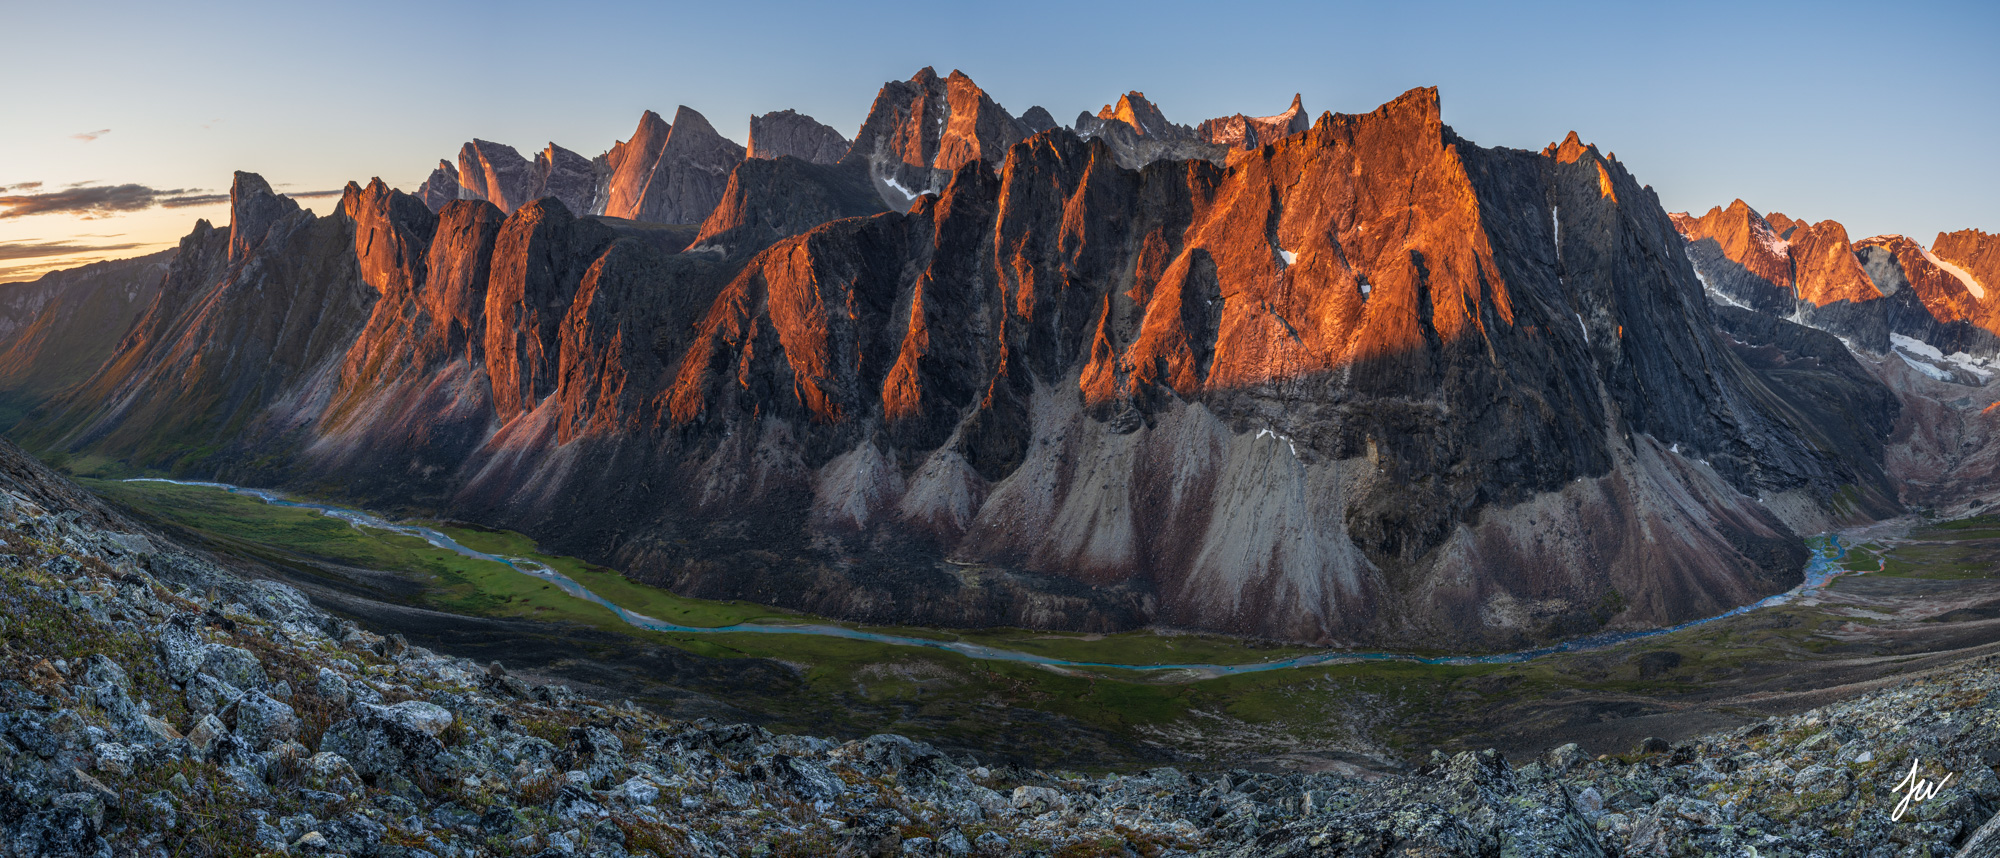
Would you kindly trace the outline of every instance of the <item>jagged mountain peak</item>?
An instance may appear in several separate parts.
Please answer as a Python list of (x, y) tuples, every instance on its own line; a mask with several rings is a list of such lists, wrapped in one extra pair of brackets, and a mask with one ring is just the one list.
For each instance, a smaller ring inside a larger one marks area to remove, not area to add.
[(1121, 122), (1134, 130), (1139, 136), (1172, 134), (1175, 129), (1156, 105), (1146, 98), (1143, 92), (1135, 90), (1122, 94), (1114, 105), (1104, 105), (1097, 114), (1097, 119)]
[(753, 159), (771, 159), (788, 156), (823, 165), (837, 163), (847, 152), (850, 142), (836, 130), (817, 121), (811, 116), (787, 109), (750, 118), (747, 157)]
[(1241, 149), (1251, 149), (1308, 130), (1312, 123), (1302, 104), (1302, 94), (1295, 94), (1287, 110), (1269, 116), (1253, 117), (1241, 113), (1207, 120), (1197, 127), (1196, 133), (1205, 142)]
[(673, 130), (683, 134), (720, 137), (721, 136), (699, 111), (685, 105), (678, 105), (672, 122)]
[(265, 235), (274, 223), (301, 210), (295, 201), (274, 192), (268, 182), (258, 174), (236, 170), (233, 176), (230, 193), (231, 227), (229, 246), (229, 259), (234, 260), (244, 258)]
[(582, 215), (595, 211), (613, 217), (657, 223), (698, 223), (706, 217), (720, 198), (730, 171), (745, 158), (745, 148), (722, 136), (699, 110), (680, 104), (670, 124), (650, 110), (645, 111), (633, 136), (608, 152), (595, 198), (603, 203), (580, 206), (570, 203), (569, 208)]
[(437, 166), (423, 184), (418, 193), (419, 198), (434, 212), (440, 211), (450, 203), (461, 198), (461, 188), (456, 167), (449, 161), (440, 159)]
[(1060, 127), (1058, 123), (1046, 108), (1036, 104), (1024, 112), (1020, 118), (1032, 133), (1040, 133)]
[(474, 138), (460, 148), (458, 174), (462, 198), (483, 199), (491, 202), (510, 213), (532, 198), (534, 180), (532, 163), (510, 145)]
[[(427, 225), (391, 191), (357, 190), (352, 219), (322, 218), (321, 236), (242, 269), (332, 271), (314, 288), (356, 308), (297, 334), (307, 357), (227, 381), (284, 413), (215, 448), (249, 456), (290, 443), (272, 484), (336, 466), (394, 504), (416, 479), (437, 508), (524, 530), (696, 596), (783, 594), (789, 606), (859, 619), (1117, 629), (1150, 622), (1318, 641), (1458, 639), (1496, 646), (1606, 622), (1594, 613), (1616, 589), (1637, 625), (1687, 619), (1790, 587), (1805, 553), (1793, 514), (1849, 484), (1883, 507), (1870, 460), (1841, 458), (1883, 422), (1879, 400), (1832, 381), (1856, 413), (1803, 422), (1834, 406), (1788, 407), (1723, 338), (1655, 198), (1573, 134), (1541, 155), (1472, 144), (1443, 124), (1436, 88), (1416, 88), (1364, 115), (1326, 113), (1308, 129), (1241, 151), (1200, 139), (1135, 90), (1120, 98), (1089, 138), (1015, 120), (964, 75), (926, 71), (885, 85), (839, 165), (788, 158), (747, 160), (686, 106), (670, 125), (651, 112), (604, 160), (609, 218), (584, 217), (558, 195), (503, 209), (464, 200)], [(142, 409), (82, 412), (76, 423), (205, 408), (161, 345), (158, 359), (117, 364)], [(886, 589), (843, 571), (912, 558), (1000, 569), (980, 595), (914, 577)], [(221, 341), (234, 330), (180, 336), (209, 317), (163, 314), (145, 327), (147, 343)], [(251, 287), (217, 292), (241, 319), (270, 319), (282, 310)], [(714, 186), (699, 233), (615, 220), (681, 221)], [(229, 272), (191, 258), (175, 282), (216, 282)], [(1291, 132), (1305, 115), (1296, 95), (1280, 130)]]
[(1000, 165), (1010, 147), (1031, 135), (1031, 130), (990, 98), (968, 75), (956, 70), (947, 78), (941, 80), (927, 67), (909, 80), (884, 83), (842, 164), (866, 169), (886, 205), (898, 211), (906, 210), (919, 195), (940, 191), (954, 170), (970, 162)]
[(1555, 158), (1558, 162), (1567, 164), (1576, 162), (1586, 157), (1596, 160), (1601, 157), (1595, 145), (1582, 142), (1579, 133), (1572, 129), (1561, 142), (1549, 144), (1542, 153)]

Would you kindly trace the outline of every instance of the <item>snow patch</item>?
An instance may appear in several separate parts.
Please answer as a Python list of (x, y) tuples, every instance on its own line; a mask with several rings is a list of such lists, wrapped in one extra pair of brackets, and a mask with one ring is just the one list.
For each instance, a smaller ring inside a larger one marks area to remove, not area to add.
[(1294, 457), (1298, 458), (1298, 452), (1294, 440), (1288, 436), (1278, 433), (1268, 428), (1260, 430), (1254, 438), (1260, 439), (1268, 436), (1286, 443), (1290, 449)]
[(1986, 296), (1983, 286), (1971, 275), (1963, 269), (1936, 256), (1929, 250), (1918, 245), (1920, 251), (1926, 260), (1940, 269), (1952, 275), (1977, 299), (1983, 301)]
[(909, 200), (913, 201), (916, 197), (924, 194), (931, 193), (930, 191), (913, 191), (903, 186), (892, 177), (884, 177), (883, 180), (887, 185), (903, 195)]
[(1938, 348), (1915, 338), (1893, 333), (1889, 336), (1893, 346), (1911, 355), (1922, 357), (1935, 362), (1953, 364), (1985, 381), (1991, 378), (1996, 370), (1991, 369), (1989, 359), (1980, 358), (1961, 351), (1946, 355)]
[(1287, 250), (1279, 249), (1278, 254), (1287, 266), (1295, 263), (1296, 259), (1296, 254)]
[(1915, 370), (1937, 381), (1951, 381), (1951, 374), (1944, 370), (1913, 359), (1907, 354), (1897, 350), (1897, 356)]
[(1891, 333), (1890, 338), (1893, 345), (1912, 354), (1940, 361), (1944, 359), (1941, 350), (1929, 344), (1915, 338), (1900, 334)]
[(1789, 242), (1780, 238), (1768, 227), (1753, 228), (1753, 232), (1768, 252), (1780, 257), (1789, 258)]
[(1551, 216), (1552, 227), (1554, 238), (1554, 244), (1559, 257), (1560, 254), (1560, 239), (1559, 206), (1553, 206)]
[(1573, 315), (1575, 315), (1587, 345), (1590, 340), (1588, 330), (1579, 312)]

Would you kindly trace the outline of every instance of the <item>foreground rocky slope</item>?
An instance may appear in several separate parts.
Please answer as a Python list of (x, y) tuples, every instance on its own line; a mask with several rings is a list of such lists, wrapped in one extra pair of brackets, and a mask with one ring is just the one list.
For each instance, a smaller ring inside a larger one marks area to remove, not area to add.
[[(1089, 140), (1061, 127), (1031, 133), (962, 75), (924, 74), (886, 88), (842, 163), (733, 157), (734, 169), (639, 172), (683, 190), (727, 176), (698, 230), (644, 223), (653, 186), (626, 168), (711, 138), (690, 114), (642, 128), (618, 157), (610, 188), (626, 218), (580, 216), (554, 195), (512, 209), (460, 199), (439, 210), (379, 182), (351, 186), (338, 212), (317, 219), (244, 174), (227, 236), (205, 226), (186, 241), (161, 295), (102, 371), (27, 428), (35, 444), (242, 484), (298, 487), (509, 528), (686, 594), (757, 601), (872, 622), (1113, 630), (1152, 624), (1318, 642), (1496, 647), (1707, 616), (1792, 586), (1806, 557), (1801, 536), (1897, 510), (1880, 447), (1896, 405), (1829, 340), (1802, 328), (1790, 352), (1825, 368), (1809, 396), (1779, 378), (1794, 367), (1724, 335), (1664, 210), (1622, 165), (1573, 137), (1540, 153), (1479, 148), (1444, 125), (1436, 91), (1417, 89), (1368, 114), (1272, 119), (1254, 150), (1204, 142), (1133, 92)], [(1109, 137), (1144, 134), (1232, 152), (1224, 160), (1131, 160)], [(884, 212), (890, 182), (908, 195)]]
[[(749, 725), (677, 722), (410, 646), (325, 614), (284, 584), (244, 580), (134, 524), (2, 442), (0, 446), (0, 715), (0, 854), (11, 856), (131, 855), (590, 856), (836, 855), (993, 856), (1541, 856), (1747, 854), (1789, 856), (1992, 854), (1987, 821), (2000, 800), (1993, 749), (2000, 738), (2000, 665), (1989, 659), (1920, 677), (1853, 701), (1672, 746), (1650, 742), (1628, 758), (1586, 758), (1569, 744), (1517, 768), (1491, 752), (1438, 756), (1417, 774), (1355, 777), (1162, 770), (1097, 776), (982, 766), (891, 734), (850, 741), (775, 735)], [(1893, 822), (1894, 784), (1914, 761), (1927, 778), (1954, 774), (1943, 790)]]

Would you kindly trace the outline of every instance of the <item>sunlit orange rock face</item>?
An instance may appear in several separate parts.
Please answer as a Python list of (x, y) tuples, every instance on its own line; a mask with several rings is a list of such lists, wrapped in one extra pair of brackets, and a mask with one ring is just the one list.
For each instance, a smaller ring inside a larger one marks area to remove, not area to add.
[[(623, 219), (672, 224), (698, 224), (715, 208), (732, 169), (746, 157), (745, 148), (720, 135), (700, 112), (681, 105), (670, 125), (652, 111), (646, 111), (632, 137), (615, 145), (604, 157), (607, 174), (605, 187), (591, 198), (603, 202), (593, 206), (602, 214)], [(572, 213), (589, 214), (570, 202)]]
[(1794, 283), (1800, 299), (1822, 306), (1841, 301), (1859, 303), (1880, 298), (1883, 294), (1862, 269), (1850, 244), (1844, 226), (1834, 221), (1829, 220), (1811, 224), (1800, 223), (1782, 232), (1789, 242), (1794, 270)]
[[(1811, 324), (1846, 335), (1901, 327), (1903, 333), (1919, 336), (1934, 326), (1903, 318), (1899, 308), (1866, 306), (1910, 286), (1915, 310), (1937, 324), (1962, 323), (1989, 333), (2000, 333), (2000, 301), (1986, 301), (1973, 290), (1981, 282), (1967, 267), (1950, 262), (1951, 253), (1966, 259), (2000, 260), (1989, 237), (1973, 231), (1939, 235), (1937, 251), (1927, 252), (1913, 240), (1901, 235), (1878, 236), (1851, 243), (1844, 227), (1836, 221), (1807, 222), (1776, 212), (1765, 218), (1738, 199), (1727, 208), (1717, 208), (1698, 218), (1674, 214), (1676, 226), (1693, 245), (1689, 250), (1715, 287), (1731, 298), (1766, 311), (1788, 316), (1795, 309), (1785, 304), (1793, 300)], [(1851, 308), (1830, 314), (1812, 313), (1813, 308), (1828, 308), (1844, 302)], [(1961, 338), (1940, 332), (1947, 345)]]
[(1954, 265), (1975, 281), (1986, 294), (1981, 300), (2000, 304), (2000, 236), (1973, 229), (1938, 234), (1932, 249), (1934, 255), (1945, 262)]
[[(454, 202), (433, 217), (420, 201), (376, 185), (352, 188), (339, 216), (285, 220), (317, 245), (254, 241), (226, 260), (212, 231), (195, 238), (133, 341), (52, 431), (88, 445), (127, 431), (131, 414), (224, 432), (203, 396), (173, 374), (213, 354), (231, 326), (285, 317), (275, 303), (225, 284), (279, 262), (316, 273), (284, 287), (325, 307), (314, 348), (251, 383), (242, 365), (213, 380), (260, 414), (203, 468), (277, 485), (337, 473), (354, 494), (508, 528), (693, 595), (754, 599), (861, 620), (1113, 630), (1149, 623), (1315, 641), (1511, 645), (1618, 625), (1644, 626), (1706, 615), (1791, 586), (1806, 555), (1794, 526), (1773, 509), (1820, 508), (1839, 486), (1859, 486), (1862, 508), (1891, 512), (1876, 464), (1887, 417), (1867, 394), (1796, 403), (1728, 344), (1653, 192), (1576, 135), (1540, 153), (1479, 148), (1443, 125), (1436, 91), (1416, 89), (1366, 115), (1325, 114), (1308, 128), (1217, 159), (1155, 160), (1131, 170), (1107, 140), (1054, 129), (1027, 135), (965, 76), (926, 72), (884, 88), (848, 159), (835, 166), (782, 157), (738, 162), (698, 231), (579, 216), (546, 197), (506, 215), (481, 201)], [(1111, 112), (1125, 135), (1147, 126), (1147, 106), (1130, 96)], [(612, 157), (616, 174), (655, 144), (644, 129)], [(908, 210), (882, 211), (893, 179)]]
[[(768, 432), (740, 421), (746, 412), (813, 436), (853, 438), (809, 480), (822, 500), (814, 520), (924, 532), (960, 562), (1019, 568), (1111, 586), (1150, 580), (1164, 621), (1319, 638), (1439, 616), (1496, 595), (1486, 583), (1442, 585), (1443, 568), (1507, 571), (1540, 607), (1613, 582), (1665, 616), (1699, 601), (1717, 605), (1779, 581), (1731, 545), (1782, 542), (1785, 526), (1738, 495), (1692, 537), (1667, 549), (1627, 539), (1649, 515), (1678, 520), (1688, 509), (1576, 526), (1592, 547), (1527, 554), (1480, 514), (1626, 468), (1603, 433), (1612, 424), (1654, 434), (1740, 478), (1755, 455), (1718, 429), (1703, 364), (1732, 365), (1714, 346), (1699, 288), (1683, 269), (1633, 267), (1620, 241), (1672, 248), (1672, 225), (1621, 167), (1573, 138), (1542, 157), (1470, 148), (1440, 123), (1435, 92), (1420, 89), (1366, 116), (1335, 116), (1226, 169), (1195, 160), (1137, 173), (1117, 167), (1105, 146), (1047, 134), (1015, 146), (998, 175), (967, 164), (935, 200), (920, 198), (905, 217), (838, 222), (780, 242), (751, 261), (711, 307), (657, 411), (679, 433), (729, 425), (767, 471), (736, 486), (775, 479)], [(1635, 474), (1614, 493), (1631, 500), (1662, 489)], [(1582, 556), (1606, 558), (1596, 584), (1578, 568)], [(1493, 469), (1520, 469), (1518, 482), (1486, 484)], [(1416, 601), (1393, 581), (1429, 580)], [(698, 575), (674, 574), (675, 586), (702, 588)], [(718, 490), (708, 504), (751, 503)], [(1582, 521), (1575, 507), (1544, 522)], [(1252, 506), (1270, 520), (1241, 522)]]
[(1739, 199), (1725, 208), (1717, 207), (1698, 219), (1677, 214), (1675, 221), (1682, 233), (1691, 241), (1711, 239), (1718, 243), (1724, 255), (1754, 275), (1781, 289), (1795, 291), (1795, 281), (1790, 246), (1762, 216)]
[(1895, 268), (1894, 276), (1915, 292), (1924, 308), (1940, 322), (1969, 322), (1991, 331), (2000, 331), (1993, 321), (2000, 302), (1985, 302), (1975, 295), (1960, 278), (1931, 261), (1933, 254), (1927, 255), (1915, 241), (1902, 235), (1889, 235), (1868, 238), (1858, 243), (1857, 248), (1879, 248), (1889, 254)]

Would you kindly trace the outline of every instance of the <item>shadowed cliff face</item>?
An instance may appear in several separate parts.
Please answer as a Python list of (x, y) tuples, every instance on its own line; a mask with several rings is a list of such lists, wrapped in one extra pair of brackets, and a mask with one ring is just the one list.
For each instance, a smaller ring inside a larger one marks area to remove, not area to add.
[(259, 176), (238, 172), (231, 190), (232, 224), (226, 232), (202, 222), (181, 243), (156, 299), (119, 343), (111, 359), (86, 382), (53, 401), (35, 423), (23, 429), (31, 437), (106, 450), (157, 466), (190, 465), (266, 438), (291, 437), (323, 409), (344, 356), (380, 293), (362, 279), (353, 221), (343, 214), (318, 219), (272, 190)]
[[(1418, 89), (1365, 116), (1325, 115), (1308, 129), (1216, 162), (1161, 159), (1131, 170), (1111, 143), (1056, 129), (1029, 136), (964, 77), (925, 74), (885, 88), (844, 165), (738, 158), (698, 235), (574, 214), (554, 198), (506, 214), (474, 200), (431, 211), (378, 183), (351, 189), (340, 214), (316, 220), (246, 196), (240, 222), (275, 224), (237, 256), (205, 230), (189, 237), (159, 299), (105, 370), (38, 431), (66, 444), (236, 482), (302, 485), (514, 529), (686, 593), (770, 602), (871, 621), (1109, 629), (1152, 623), (1308, 640), (1491, 646), (1707, 615), (1792, 585), (1804, 558), (1801, 529), (1894, 509), (1881, 472), (1882, 403), (1840, 392), (1869, 385), (1807, 340), (1771, 354), (1729, 345), (1655, 195), (1575, 136), (1541, 153), (1477, 148), (1442, 125), (1435, 91)], [(884, 213), (868, 192), (917, 176), (936, 192)], [(642, 129), (615, 157), (614, 177), (668, 147)], [(232, 360), (228, 345), (267, 327), (271, 369)], [(280, 323), (299, 305), (322, 307), (305, 343)], [(1116, 127), (1160, 134), (1130, 97)], [(1777, 370), (1816, 373), (1812, 395), (1782, 385)]]
[(0, 285), (0, 374), (0, 425), (10, 426), (32, 407), (87, 378), (110, 357), (117, 342), (154, 299), (176, 253), (171, 249), (140, 257), (96, 263), (44, 275), (35, 281)]
[(751, 117), (747, 157), (754, 159), (772, 159), (789, 156), (817, 164), (828, 165), (839, 163), (850, 147), (849, 141), (833, 128), (819, 123), (810, 117), (788, 109)]

